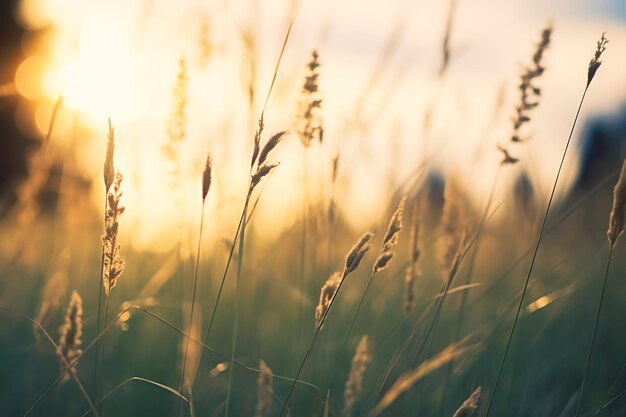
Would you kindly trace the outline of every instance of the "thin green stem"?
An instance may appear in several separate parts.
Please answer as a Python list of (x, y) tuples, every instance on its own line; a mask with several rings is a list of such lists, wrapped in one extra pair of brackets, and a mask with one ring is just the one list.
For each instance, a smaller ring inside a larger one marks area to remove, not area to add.
[[(100, 383), (99, 385), (101, 389), (103, 385), (102, 377), (103, 371), (104, 356), (105, 342), (105, 336), (103, 333), (101, 340), (100, 345), (100, 356), (99, 360), (100, 366), (99, 366), (101, 371), (99, 377), (100, 375)], [(109, 303), (109, 297), (107, 294), (105, 297), (104, 321), (104, 328), (108, 327), (107, 326), (108, 311)], [(99, 414), (100, 412), (100, 406), (99, 403), (96, 407)], [(97, 402), (99, 400), (96, 398), (93, 399)]]
[[(237, 260), (236, 287), (235, 290), (234, 315), (233, 324), (232, 347), (231, 352), (231, 363), (229, 368), (228, 383), (225, 408), (225, 417), (228, 417), (230, 408), (230, 400), (232, 392), (232, 384), (234, 369), (234, 364), (238, 338), (240, 303), (240, 288), (243, 263), (246, 224), (244, 223), (241, 230)], [(248, 203), (250, 196), (249, 192), (244, 206), (243, 219), (246, 219)]]
[[(465, 311), (467, 307), (469, 292), (465, 291), (462, 296), (461, 303), (459, 308), (458, 319), (454, 340), (459, 340), (463, 329), (465, 315)], [(483, 224), (488, 215), (502, 170), (502, 164), (500, 164), (497, 169), (487, 202), (485, 209), (481, 218), (481, 222)], [(477, 257), (480, 250), (480, 244), (482, 240), (478, 236), (476, 243), (476, 247), (473, 252), (471, 257), (466, 280), (465, 285), (470, 285), (472, 282)], [(443, 385), (443, 390), (439, 407), (439, 411), (438, 415), (443, 415), (443, 411), (447, 394), (448, 386), (452, 371), (452, 363), (449, 363), (446, 368)]]
[[(449, 273), (448, 277), (440, 292), (441, 296), (435, 298), (427, 307), (422, 315), (424, 320), (434, 307), (435, 311), (434, 316), (421, 340), (421, 344), (418, 348), (411, 366), (415, 367), (418, 360), (425, 346), (426, 341), (429, 337), (437, 320), (444, 302), (456, 275), (461, 265), (467, 254), (482, 232), (489, 218), (488, 216), (480, 225), (476, 233), (470, 241), (466, 244), (461, 252), (458, 260)], [(387, 367), (384, 375), (376, 390), (376, 394), (372, 396), (364, 415), (368, 415), (374, 406), (376, 399), (378, 399), (387, 383), (395, 366), (408, 349), (417, 336), (422, 319), (419, 319), (409, 337), (397, 350)]]
[(309, 188), (309, 182), (307, 153), (307, 149), (305, 146), (303, 153), (303, 158), (304, 194), (304, 205), (302, 211), (302, 223), (300, 253), (300, 265), (299, 284), (298, 317), (298, 353), (299, 355), (302, 347), (303, 332), (304, 306), (303, 298), (305, 276), (306, 272), (306, 259), (307, 249), (306, 245), (307, 241), (307, 230), (309, 195), (308, 186)]
[[(614, 380), (610, 388), (605, 397), (605, 401), (609, 401), (612, 393), (614, 389), (621, 377), (623, 373), (626, 368), (626, 361), (622, 366), (617, 376)], [(600, 415), (603, 408), (600, 408), (596, 413), (595, 415)]]
[[(193, 323), (195, 302), (196, 300), (196, 295), (198, 275), (200, 255), (204, 220), (205, 199), (203, 197), (201, 212), (201, 220), (199, 229), (199, 233), (195, 266), (194, 277), (192, 292), (192, 297), (188, 329), (188, 333), (191, 334), (191, 330)], [(184, 381), (185, 371), (187, 362), (189, 345), (189, 337), (187, 337), (185, 343), (185, 348), (178, 392), (182, 393), (182, 389)], [(179, 397), (177, 415), (180, 415), (182, 406), (182, 397)]]
[(575, 417), (578, 417), (580, 412), (587, 380), (592, 355), (595, 343), (598, 326), (606, 290), (613, 251), (613, 246), (610, 246), (606, 266), (599, 302), (597, 310), (590, 344), (586, 361), (584, 376), (581, 384), (579, 397), (575, 415)]
[[(364, 300), (373, 280), (374, 274), (376, 273), (372, 272), (362, 293), (354, 315), (349, 326), (344, 339), (341, 350), (338, 352), (344, 352), (346, 348), (352, 331), (359, 313), (363, 304)], [(328, 387), (331, 389), (336, 375), (336, 373), (339, 367), (334, 367)]]
[[(251, 194), (250, 186), (249, 188), (248, 195), (244, 204), (244, 208), (241, 215), (231, 246), (227, 262), (222, 277), (217, 295), (209, 321), (208, 327), (204, 337), (203, 342), (206, 345), (210, 336), (217, 310), (220, 301), (224, 286), (227, 277), (234, 253), (236, 244), (239, 236), (240, 231), (245, 222), (246, 210)], [(199, 372), (195, 372), (194, 380), (191, 386), (193, 390), (197, 381)], [(200, 366), (204, 354), (204, 350), (202, 350), (198, 364)]]
[[(71, 363), (68, 362), (67, 358), (63, 355), (57, 355), (63, 366), (62, 372), (61, 374), (26, 412), (23, 417), (28, 416), (44, 398), (48, 393), (54, 389), (54, 388), (68, 372), (77, 385), (81, 393), (84, 397), (94, 417), (99, 417), (98, 411), (88, 396), (73, 367), (83, 353)], [(45, 328), (37, 321), (21, 313), (17, 313), (18, 315), (34, 324), (43, 333), (55, 352), (59, 352), (59, 348)]]
[[(67, 364), (59, 375), (29, 409), (24, 417), (26, 417), (46, 396), (81, 359), (109, 332), (120, 319), (132, 310), (137, 310), (156, 320), (184, 336), (188, 336), (191, 341), (201, 346), (203, 350), (207, 350), (221, 359), (225, 361), (230, 361), (231, 357), (221, 353), (191, 336), (170, 322), (149, 310), (138, 305), (132, 305), (119, 312), (110, 324), (104, 327), (102, 331), (83, 349), (81, 354), (74, 358), (71, 363)], [(297, 381), (291, 378), (275, 374), (272, 374), (273, 378), (282, 381), (290, 382), (308, 387), (314, 390), (316, 400), (320, 400), (320, 391), (318, 387), (305, 381)], [(34, 324), (41, 329), (51, 343), (56, 352), (57, 346), (44, 328), (35, 320), (21, 313), (14, 312), (13, 310), (0, 306), (0, 309), (17, 315), (25, 319)], [(244, 364), (235, 360), (234, 359), (233, 363), (245, 370), (259, 374), (261, 370)]]
[[(103, 244), (102, 248), (99, 291), (97, 313), (97, 321), (96, 334), (99, 334), (101, 321), (102, 299), (104, 283), (104, 270), (105, 248)], [(96, 348), (94, 366), (94, 373), (93, 396), (95, 402), (97, 403), (98, 397), (98, 376), (99, 372), (98, 365), (99, 351), (100, 345), (96, 343)], [(104, 204), (105, 221), (106, 221), (107, 199), (107, 195), (105, 195)]]
[(282, 417), (287, 407), (295, 386), (298, 381), (305, 364), (308, 359), (316, 341), (320, 331), (323, 326), (344, 282), (347, 275), (346, 270), (344, 269), (341, 280), (332, 298), (331, 299), (328, 307), (324, 313), (318, 325), (315, 330), (313, 337), (298, 368), (296, 375), (292, 384), (291, 385), (286, 398), (284, 402), (279, 416)]
[(558, 182), (571, 141), (576, 124), (580, 114), (581, 110), (589, 85), (587, 85), (584, 90), (565, 146), (554, 182), (540, 229), (536, 244), (533, 253), (528, 271), (524, 284), (522, 292), (513, 323), (508, 338), (504, 353), (501, 359), (498, 369), (492, 392), (485, 413), (485, 417), (488, 417), (498, 386), (504, 365), (506, 361), (511, 344), (514, 335), (521, 311), (532, 273), (546, 225), (549, 212), (552, 205)]
[[(112, 396), (126, 385), (132, 382), (143, 382), (161, 389), (162, 390), (168, 392), (182, 400), (190, 404), (190, 400), (185, 397), (179, 392), (168, 386), (146, 378), (135, 376), (126, 379), (106, 394), (100, 399), (100, 403), (104, 402), (107, 399)], [(85, 417), (89, 414), (89, 410), (83, 413), (80, 417)]]

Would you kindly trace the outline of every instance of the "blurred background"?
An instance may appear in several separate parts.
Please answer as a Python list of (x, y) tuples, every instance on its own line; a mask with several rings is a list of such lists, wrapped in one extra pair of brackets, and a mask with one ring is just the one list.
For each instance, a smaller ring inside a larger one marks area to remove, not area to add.
[[(187, 63), (188, 93), (186, 136), (180, 147), (184, 193), (197, 191), (204, 153), (212, 151), (216, 169), (210, 228), (234, 225), (220, 215), (238, 207), (246, 180), (244, 167), (251, 149), (253, 134), (290, 19), (296, 17), (265, 119), (269, 131), (294, 129), (303, 77), (312, 49), (320, 51), (320, 90), (323, 96), (324, 142), (306, 154), (308, 173), (302, 169), (303, 151), (294, 134), (284, 147), (281, 163), (257, 211), (270, 239), (294, 222), (305, 194), (317, 201), (329, 198), (319, 179), (328, 177), (333, 156), (341, 154), (339, 200), (360, 208), (346, 217), (353, 227), (363, 227), (381, 214), (391, 189), (406, 180), (426, 155), (432, 172), (461, 174), (476, 201), (485, 201), (499, 158), (495, 143), (507, 141), (520, 72), (547, 22), (556, 26), (542, 82), (541, 110), (534, 114), (528, 142), (520, 149), (522, 162), (499, 185), (506, 188), (520, 172), (532, 173), (531, 183), (543, 191), (551, 182), (585, 78), (586, 67), (599, 33), (606, 31), (616, 46), (624, 39), (624, 5), (618, 1), (503, 2), (486, 0), (423, 5), (412, 1), (382, 2), (325, 2), (185, 1), (180, 3), (152, 0), (129, 3), (122, 1), (23, 0), (3, 2), (2, 119), (3, 123), (1, 191), (5, 207), (15, 200), (15, 191), (28, 172), (28, 160), (48, 130), (55, 101), (63, 97), (49, 143), (56, 167), (62, 165), (75, 185), (86, 188), (93, 204), (103, 192), (97, 178), (104, 154), (108, 116), (118, 131), (118, 166), (126, 177), (127, 218), (133, 218), (132, 244), (151, 249), (172, 247), (158, 237), (172, 236), (175, 199), (163, 197), (170, 172), (162, 150), (174, 102), (174, 88), (181, 58)], [(606, 65), (585, 106), (562, 186), (569, 190), (582, 172), (587, 176), (606, 164), (589, 161), (616, 153), (601, 148), (616, 145), (610, 138), (620, 135), (626, 81), (620, 76), (624, 59), (617, 46), (606, 51)], [(442, 44), (449, 25), (450, 64), (441, 78)], [(199, 202), (185, 204), (186, 222), (196, 222)], [(304, 175), (309, 175), (308, 187), (300, 187)], [(580, 167), (584, 160), (590, 171)]]
[[(410, 197), (397, 260), (366, 305), (345, 351), (339, 342), (369, 273), (359, 271), (349, 283), (304, 377), (324, 389), (336, 388), (330, 415), (340, 415), (342, 388), (359, 335), (369, 332), (375, 351), (371, 375), (383, 375), (388, 360), (419, 321), (442, 284), (439, 252), (446, 186), (458, 185), (469, 218), (483, 211), (493, 187), (493, 214), (480, 245), (459, 271), (459, 285), (475, 280), (476, 286), (459, 289), (444, 310), (428, 351), (437, 352), (462, 336), (481, 335), (480, 347), (472, 359), (460, 362), (389, 409), (389, 415), (414, 415), (433, 410), (449, 416), (477, 384), (490, 389), (526, 270), (529, 246), (533, 244), (586, 80), (589, 61), (603, 31), (610, 41), (583, 107), (564, 166), (519, 331), (496, 410), (516, 416), (572, 416), (606, 254), (606, 229), (613, 187), (626, 152), (626, 3), (620, 0), (456, 0), (442, 1), (144, 0), (6, 0), (0, 8), (0, 305), (33, 316), (40, 305), (45, 283), (61, 271), (84, 297), (86, 342), (96, 336), (95, 315), (105, 189), (102, 178), (109, 119), (116, 132), (116, 166), (124, 176), (120, 237), (128, 267), (111, 300), (113, 312), (137, 302), (183, 329), (200, 222), (202, 172), (207, 152), (213, 156), (213, 181), (204, 213), (199, 314), (192, 331), (205, 329), (244, 201), (257, 121), (264, 111), (264, 141), (278, 130), (291, 131), (271, 157), (281, 163), (261, 185), (247, 233), (246, 277), (251, 279), (242, 300), (241, 361), (254, 366), (263, 357), (278, 374), (293, 376), (313, 324), (313, 313), (321, 285), (363, 231), (376, 231), (375, 252), (402, 194)], [(132, 375), (146, 376), (176, 388), (180, 363), (180, 333), (134, 311), (121, 317), (109, 341), (107, 390)], [(28, 323), (7, 313), (0, 322), (1, 386), (0, 409), (21, 416), (59, 372), (52, 353), (41, 353)], [(616, 395), (604, 415), (624, 416), (624, 352), (623, 257), (618, 254), (592, 374), (587, 416)], [(520, 144), (509, 144), (520, 79), (547, 24), (555, 28), (543, 61), (546, 71), (537, 82), (542, 94)], [(319, 55), (319, 116), (324, 135), (304, 147), (298, 132), (303, 92), (313, 51)], [(156, 415), (176, 408), (175, 398), (134, 386), (114, 396), (107, 407), (115, 415)], [(200, 361), (198, 392), (209, 393), (197, 402), (202, 415), (218, 415), (223, 409), (227, 363), (214, 356)], [(420, 223), (421, 272), (415, 312), (407, 317), (401, 310), (411, 226)], [(76, 388), (54, 392), (33, 414), (78, 415), (86, 409)], [(233, 280), (228, 281), (211, 345), (223, 353), (230, 350)], [(235, 415), (253, 415), (256, 374), (238, 368)], [(320, 399), (297, 391), (294, 403), (321, 416)], [(67, 296), (45, 327), (56, 337)], [(90, 350), (78, 371), (89, 382), (94, 353)], [(501, 167), (503, 144), (519, 162)], [(270, 87), (290, 24), (291, 29), (270, 95)], [(283, 398), (290, 385), (277, 381), (276, 395)], [(370, 396), (377, 383), (374, 377), (364, 383)]]

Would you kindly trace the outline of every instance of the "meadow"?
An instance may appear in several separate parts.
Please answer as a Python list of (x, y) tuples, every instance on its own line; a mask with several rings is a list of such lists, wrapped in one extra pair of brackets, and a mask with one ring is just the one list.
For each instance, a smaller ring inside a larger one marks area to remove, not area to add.
[[(29, 176), (18, 183), (15, 200), (2, 202), (0, 224), (0, 406), (1, 416), (437, 416), (604, 417), (626, 415), (626, 385), (623, 325), (626, 313), (622, 232), (626, 207), (626, 161), (582, 190), (561, 187), (587, 98), (609, 62), (601, 62), (612, 45), (603, 32), (580, 47), (589, 53), (585, 65), (570, 68), (580, 77), (578, 101), (562, 111), (572, 116), (560, 141), (559, 159), (544, 188), (534, 184), (523, 149), (532, 138), (534, 118), (542, 113), (544, 74), (558, 20), (527, 36), (532, 52), (511, 78), (516, 85), (514, 107), (494, 109), (508, 135), (474, 150), (497, 167), (489, 178), (441, 174), (431, 163), (438, 151), (437, 137), (429, 131), (428, 116), (442, 110), (434, 97), (424, 117), (420, 146), (407, 177), (387, 182), (385, 195), (371, 197), (381, 208), (378, 218), (355, 222), (367, 208), (345, 198), (354, 176), (352, 146), (325, 153), (329, 133), (324, 127), (333, 114), (325, 111), (323, 48), (311, 50), (298, 72), (294, 122), (280, 127), (275, 114), (286, 111), (272, 101), (296, 17), (289, 21), (267, 78), (246, 86), (250, 106), (233, 116), (247, 133), (243, 146), (233, 151), (241, 162), (235, 175), (211, 146), (229, 141), (218, 132), (199, 157), (181, 153), (189, 133), (191, 62), (181, 57), (168, 87), (171, 100), (159, 151), (164, 160), (151, 166), (165, 179), (150, 200), (156, 212), (161, 201), (176, 208), (167, 215), (171, 229), (155, 236), (155, 248), (132, 244), (141, 218), (152, 219), (148, 205), (137, 211), (124, 188), (140, 188), (116, 161), (132, 147), (122, 145), (115, 117), (100, 122), (97, 177), (77, 178), (54, 160), (67, 145), (54, 134), (66, 105), (61, 95), (55, 99), (39, 143), (31, 152)], [(280, 206), (282, 194), (301, 200), (290, 208), (292, 221), (279, 229), (259, 215), (266, 198)], [(442, 38), (436, 81), (444, 86), (455, 57), (451, 42), (453, 19), (449, 17)], [(298, 190), (286, 186), (278, 194), (269, 187), (284, 165), (300, 167)], [(64, 164), (71, 165), (81, 154), (68, 152)]]

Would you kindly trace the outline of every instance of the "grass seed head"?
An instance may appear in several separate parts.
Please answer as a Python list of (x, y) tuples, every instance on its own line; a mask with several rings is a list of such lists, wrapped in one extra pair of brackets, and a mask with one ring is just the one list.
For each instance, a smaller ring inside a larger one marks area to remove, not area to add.
[(297, 123), (299, 136), (302, 143), (307, 149), (316, 139), (321, 143), (323, 140), (323, 130), (322, 119), (320, 113), (321, 111), (322, 99), (319, 93), (319, 87), (318, 83), (319, 73), (319, 56), (316, 50), (313, 50), (311, 60), (307, 65), (307, 72), (303, 86)]
[(590, 84), (602, 63), (600, 59), (602, 54), (606, 49), (607, 44), (609, 42), (604, 33), (603, 33), (600, 39), (597, 43), (597, 47), (593, 57), (590, 61), (588, 68), (587, 86)]
[(207, 156), (203, 173), (202, 186), (202, 199), (205, 200), (210, 188), (212, 177), (212, 158), (209, 153)]
[(286, 131), (282, 131), (273, 135), (267, 142), (264, 146), (260, 153), (258, 157), (258, 164), (263, 165), (270, 153), (278, 144), (281, 140), (288, 132)]
[[(41, 298), (39, 309), (35, 319), (43, 328), (47, 324), (59, 306), (66, 292), (68, 283), (68, 270), (70, 258), (69, 252), (64, 251), (59, 257), (56, 263), (55, 268), (51, 276), (46, 282)], [(44, 340), (45, 336), (40, 326), (34, 325), (35, 337), (39, 340)]]
[[(67, 366), (65, 362), (70, 364), (81, 355), (82, 351), (80, 347), (82, 343), (81, 337), (82, 335), (82, 316), (83, 312), (82, 305), (82, 300), (78, 292), (73, 291), (63, 324), (58, 331), (60, 335), (57, 353), (61, 366), (63, 372)], [(69, 373), (65, 373), (61, 381), (62, 382), (69, 380)]]
[(335, 271), (328, 279), (322, 287), (318, 304), (315, 310), (315, 325), (316, 329), (321, 327), (331, 305), (333, 299), (342, 281), (342, 275)]
[(273, 378), (272, 371), (262, 359), (259, 364), (260, 373), (257, 382), (258, 396), (255, 417), (266, 417), (271, 409), (272, 401), (272, 394)]
[(254, 189), (258, 184), (261, 180), (264, 177), (268, 174), (275, 168), (280, 164), (278, 163), (264, 163), (258, 168), (256, 173), (252, 176), (251, 183), (251, 188)]
[(368, 366), (372, 359), (372, 356), (369, 351), (367, 335), (363, 335), (360, 340), (355, 353), (353, 357), (349, 377), (346, 383), (344, 391), (344, 400), (343, 417), (351, 417), (355, 405), (359, 399), (363, 390), (363, 384), (364, 374)]
[(532, 65), (524, 68), (524, 71), (520, 77), (520, 83), (518, 88), (520, 93), (520, 98), (515, 110), (515, 115), (513, 119), (513, 131), (511, 135), (511, 142), (518, 142), (522, 141), (521, 134), (521, 127), (530, 121), (530, 111), (539, 105), (539, 99), (541, 95), (541, 89), (535, 85), (535, 81), (541, 77), (545, 70), (543, 63), (543, 56), (550, 44), (552, 31), (552, 28), (549, 24), (542, 32), (541, 39), (537, 46), (532, 59)]
[(104, 255), (103, 282), (106, 296), (108, 296), (112, 288), (115, 286), (125, 267), (125, 263), (120, 254), (121, 245), (118, 243), (119, 217), (124, 213), (124, 208), (121, 204), (122, 191), (121, 190), (122, 174), (116, 173), (113, 189), (109, 191), (107, 202), (107, 209), (105, 215), (105, 233), (102, 238)]
[(369, 232), (365, 232), (354, 245), (347, 255), (345, 260), (344, 275), (345, 276), (357, 269), (362, 259), (366, 252), (370, 249), (371, 245), (371, 239), (373, 238), (373, 234)]
[(607, 235), (609, 242), (610, 248), (613, 249), (619, 237), (623, 233), (626, 210), (626, 158), (623, 163), (619, 179), (614, 188), (613, 195), (613, 203), (608, 226)]
[(374, 264), (373, 273), (376, 273), (385, 268), (394, 256), (393, 248), (397, 245), (399, 234), (403, 227), (403, 220), (404, 208), (406, 201), (406, 197), (403, 197), (398, 206), (391, 219), (385, 236), (383, 240), (383, 245), (377, 259)]
[(103, 171), (103, 175), (105, 187), (107, 194), (113, 183), (115, 175), (114, 159), (115, 139), (114, 134), (114, 130), (109, 117), (108, 122), (108, 136), (106, 154)]
[(470, 417), (477, 410), (479, 401), (481, 396), (481, 387), (478, 387), (463, 403), (457, 410), (452, 417)]

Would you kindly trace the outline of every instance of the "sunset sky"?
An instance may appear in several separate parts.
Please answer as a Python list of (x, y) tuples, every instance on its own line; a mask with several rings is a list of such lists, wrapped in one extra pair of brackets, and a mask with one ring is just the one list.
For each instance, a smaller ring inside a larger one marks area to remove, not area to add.
[[(590, 117), (620, 111), (626, 94), (626, 55), (622, 53), (626, 40), (626, 5), (620, 1), (573, 0), (543, 1), (458, 0), (451, 33), (452, 59), (443, 81), (436, 76), (441, 62), (441, 47), (450, 2), (388, 1), (269, 1), (138, 1), (22, 0), (17, 19), (28, 29), (52, 28), (24, 44), (25, 58), (16, 75), (16, 89), (36, 107), (35, 120), (20, 120), (23, 131), (32, 136), (32, 125), (45, 132), (55, 99), (62, 93), (65, 103), (52, 139), (68, 147), (72, 129), (81, 128), (75, 147), (83, 170), (95, 178), (94, 201), (101, 199), (100, 171), (105, 148), (107, 120), (110, 116), (118, 135), (118, 168), (126, 175), (124, 189), (133, 244), (150, 247), (179, 226), (168, 221), (173, 211), (182, 209), (175, 191), (168, 190), (168, 166), (161, 149), (166, 140), (166, 124), (172, 109), (172, 93), (181, 56), (188, 64), (188, 134), (182, 147), (184, 211), (191, 224), (197, 221), (200, 208), (200, 175), (206, 151), (213, 153), (216, 183), (207, 208), (209, 227), (225, 232), (231, 230), (244, 196), (254, 127), (264, 102), (290, 17), (298, 12), (266, 113), (266, 135), (293, 127), (306, 64), (314, 48), (320, 53), (325, 136), (323, 144), (308, 151), (309, 191), (301, 187), (305, 155), (295, 133), (282, 146), (276, 157), (282, 164), (268, 182), (257, 215), (257, 227), (265, 227), (273, 237), (299, 217), (305, 194), (312, 200), (327, 198), (331, 158), (341, 155), (337, 202), (354, 226), (367, 224), (384, 210), (393, 187), (408, 177), (427, 148), (430, 169), (462, 177), (478, 202), (485, 198), (500, 158), (494, 144), (508, 141), (519, 73), (529, 60), (542, 29), (550, 22), (554, 25), (553, 41), (546, 55), (546, 72), (539, 82), (543, 97), (526, 132), (533, 138), (513, 151), (523, 161), (505, 173), (509, 180), (527, 167), (543, 196), (551, 183), (586, 80), (587, 66), (602, 31), (610, 40), (602, 68), (587, 97), (577, 134)], [(254, 111), (249, 111), (246, 83), (250, 62), (242, 40), (246, 33), (254, 33), (256, 64)], [(565, 169), (563, 184), (571, 183), (577, 170), (574, 152)], [(502, 91), (503, 109), (493, 124), (489, 122)], [(430, 133), (424, 131), (424, 114), (433, 108)], [(502, 192), (511, 182), (501, 181)]]

